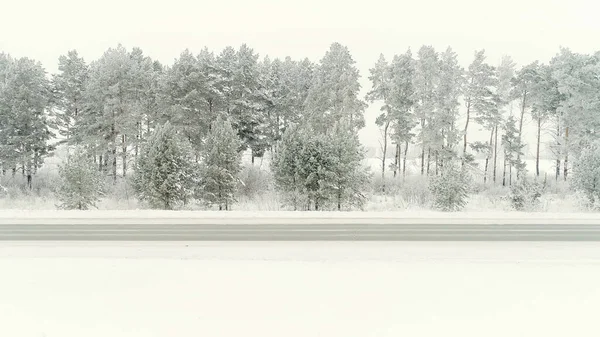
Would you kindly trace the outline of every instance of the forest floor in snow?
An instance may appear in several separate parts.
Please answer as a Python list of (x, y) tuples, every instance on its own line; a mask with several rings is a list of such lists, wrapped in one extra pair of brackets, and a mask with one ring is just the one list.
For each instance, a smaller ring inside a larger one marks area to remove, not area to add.
[(14, 337), (162, 337), (233, 336), (289, 337), (324, 336), (330, 337), (399, 336), (423, 337), (456, 336), (469, 337), (598, 336), (597, 315), (600, 305), (600, 247), (594, 243), (451, 243), (408, 242), (392, 243), (257, 243), (52, 243), (2, 242), (0, 246), (0, 299), (0, 335)]

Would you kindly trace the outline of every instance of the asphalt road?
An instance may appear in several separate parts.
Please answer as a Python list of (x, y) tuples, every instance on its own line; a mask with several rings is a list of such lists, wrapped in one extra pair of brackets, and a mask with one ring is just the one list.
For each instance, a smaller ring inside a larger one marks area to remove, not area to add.
[(55, 223), (10, 223), (10, 219), (5, 219), (0, 225), (0, 240), (7, 241), (600, 241), (600, 223), (566, 224), (538, 223), (481, 224), (432, 223), (382, 223), (378, 224), (358, 223), (308, 223), (300, 224), (278, 223), (260, 224), (235, 224), (151, 223), (119, 223), (117, 219), (113, 222), (91, 224), (87, 222), (63, 224)]

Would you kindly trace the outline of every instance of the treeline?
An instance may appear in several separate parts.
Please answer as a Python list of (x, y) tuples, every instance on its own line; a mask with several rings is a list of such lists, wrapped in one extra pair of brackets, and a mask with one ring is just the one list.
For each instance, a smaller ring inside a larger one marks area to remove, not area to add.
[(212, 122), (219, 116), (229, 119), (242, 140), (241, 150), (251, 149), (253, 158), (262, 156), (266, 150), (271, 148), (289, 126), (304, 120), (319, 119), (319, 125), (330, 125), (346, 114), (358, 128), (364, 126), (363, 112), (366, 105), (355, 97), (360, 89), (358, 72), (347, 48), (335, 42), (318, 65), (307, 59), (301, 60), (260, 58), (247, 44), (238, 48), (228, 47), (216, 55), (205, 48), (196, 56), (186, 49), (170, 67), (148, 57), (137, 47), (128, 52), (122, 45), (107, 50), (101, 58), (88, 64), (74, 50), (59, 58), (59, 72), (47, 80), (42, 65), (26, 58), (14, 59), (5, 53), (0, 56), (1, 105), (0, 109), (2, 154), (0, 158), (3, 169), (22, 169), (32, 174), (49, 151), (48, 140), (54, 136), (50, 130), (57, 130), (68, 144), (84, 146), (94, 154), (99, 168), (108, 172), (116, 179), (118, 157), (122, 165), (122, 174), (127, 175), (129, 158), (138, 156), (140, 146), (156, 126), (168, 121), (184, 133), (197, 152), (201, 150)]
[[(129, 51), (120, 45), (105, 52), (101, 58), (88, 64), (75, 50), (59, 58), (59, 72), (48, 79), (41, 65), (26, 58), (16, 59), (2, 53), (0, 73), (2, 77), (0, 117), (1, 166), (3, 170), (22, 171), (31, 186), (31, 178), (42, 164), (45, 157), (61, 144), (82, 149), (93, 161), (98, 170), (116, 182), (118, 176), (129, 176), (135, 163), (146, 163), (142, 170), (173, 182), (173, 186), (157, 186), (155, 191), (137, 191), (141, 200), (152, 194), (154, 202), (170, 209), (173, 202), (186, 202), (193, 197), (227, 209), (231, 199), (230, 181), (223, 185), (223, 179), (230, 180), (236, 172), (238, 154), (250, 150), (253, 160), (271, 150), (278, 161), (291, 163), (278, 177), (280, 190), (298, 195), (293, 202), (295, 208), (319, 209), (327, 205), (341, 209), (344, 205), (354, 203), (356, 188), (349, 180), (355, 178), (364, 154), (357, 135), (358, 130), (365, 126), (364, 111), (366, 104), (358, 97), (360, 89), (358, 71), (348, 49), (335, 42), (318, 63), (305, 60), (260, 58), (247, 44), (237, 48), (227, 47), (216, 55), (205, 48), (197, 56), (186, 50), (169, 67), (151, 59), (138, 48)], [(278, 151), (276, 145), (286, 132), (292, 130), (310, 137), (323, 136), (322, 142), (303, 143), (295, 152)], [(202, 178), (181, 173), (191, 171), (180, 162), (182, 151), (189, 152), (193, 169), (206, 173)], [(233, 128), (236, 139), (212, 133), (216, 120), (221, 131)], [(71, 172), (63, 166), (64, 177), (94, 177), (88, 172)], [(343, 144), (335, 145), (327, 135), (334, 127), (338, 131), (334, 134), (344, 138)], [(219, 152), (228, 143), (238, 143), (237, 154)], [(55, 136), (56, 131), (62, 140), (58, 144), (48, 145)], [(214, 138), (222, 136), (227, 140), (215, 145)], [(299, 163), (294, 157), (305, 154), (307, 159)], [(145, 177), (139, 176), (145, 186), (153, 185)], [(167, 172), (164, 167), (178, 168), (181, 172)], [(156, 154), (162, 152), (174, 154), (169, 158)], [(188, 181), (173, 178), (170, 174), (185, 177)], [(323, 177), (336, 180), (325, 185)], [(156, 194), (170, 194), (166, 201)], [(82, 171), (86, 166), (77, 164), (74, 168)], [(161, 138), (154, 137), (157, 130), (161, 130)], [(295, 176), (286, 184), (286, 175)], [(82, 163), (79, 157), (73, 163)], [(64, 179), (76, 183), (77, 179)], [(176, 141), (164, 140), (176, 137)]]
[[(570, 153), (575, 156), (597, 139), (598, 124), (600, 120), (598, 95), (600, 91), (600, 52), (592, 55), (576, 54), (563, 47), (546, 65), (537, 61), (518, 68), (510, 57), (504, 56), (498, 66), (487, 63), (484, 50), (476, 51), (467, 69), (460, 67), (456, 53), (449, 48), (443, 52), (437, 52), (430, 46), (422, 46), (414, 57), (410, 49), (403, 54), (395, 55), (389, 63), (382, 54), (370, 72), (372, 88), (367, 97), (368, 101), (382, 103), (381, 113), (376, 121), (383, 131), (382, 177), (387, 169), (386, 158), (388, 138), (396, 150), (391, 168), (395, 177), (398, 171), (406, 172), (406, 158), (409, 144), (415, 144), (420, 151), (420, 164), (421, 174), (437, 173), (445, 162), (452, 159), (460, 159), (463, 165), (473, 163), (476, 154), (484, 155), (483, 181), (502, 179), (502, 185), (512, 183), (513, 170), (517, 175), (525, 170), (523, 149), (525, 145), (522, 137), (524, 117), (529, 114), (536, 124), (537, 132), (535, 177), (540, 175), (540, 148), (543, 128), (553, 129), (551, 151), (555, 159), (555, 178), (568, 177)], [(488, 131), (489, 141), (469, 142), (468, 134), (474, 121)], [(518, 108), (514, 115), (508, 107), (514, 103)], [(461, 103), (467, 114), (461, 116)], [(465, 124), (458, 125), (460, 116)]]
[[(515, 172), (517, 179), (525, 170), (522, 135), (524, 118), (528, 113), (537, 122), (536, 173), (538, 177), (542, 128), (549, 126), (554, 130), (552, 151), (556, 160), (556, 179), (567, 178), (570, 160), (597, 139), (600, 83), (600, 54), (587, 55), (574, 53), (563, 47), (548, 64), (537, 62), (519, 67), (506, 55), (497, 66), (488, 63), (484, 50), (476, 51), (467, 70), (459, 66), (458, 55), (450, 48), (440, 53), (430, 46), (422, 46), (414, 56), (410, 49), (388, 61), (382, 55), (370, 71), (371, 88), (364, 99), (360, 98), (359, 72), (347, 47), (334, 42), (319, 61), (261, 58), (250, 46), (228, 47), (215, 54), (204, 47), (197, 56), (186, 50), (169, 66), (147, 57), (138, 47), (129, 51), (120, 45), (105, 52), (99, 59), (88, 63), (73, 50), (60, 57), (58, 73), (48, 76), (39, 62), (26, 58), (16, 59), (0, 53), (0, 166), (4, 174), (22, 172), (29, 184), (46, 157), (60, 144), (83, 148), (98, 170), (113, 179), (130, 174), (144, 146), (159, 127), (168, 124), (189, 146), (191, 160), (200, 164), (208, 154), (207, 144), (215, 121), (223, 121), (232, 127), (239, 140), (238, 153), (250, 150), (253, 159), (271, 151), (274, 155), (272, 168), (277, 182), (295, 207), (316, 209), (325, 205), (339, 209), (344, 204), (361, 204), (361, 188), (368, 174), (359, 167), (364, 155), (356, 134), (365, 125), (366, 101), (382, 103), (381, 113), (375, 121), (384, 133), (382, 171), (392, 170), (395, 176), (405, 175), (408, 149), (412, 146), (420, 152), (420, 174), (438, 175), (448, 163), (457, 161), (467, 168), (475, 165), (475, 155), (484, 155), (483, 182), (501, 180), (504, 185), (511, 184)], [(489, 141), (473, 142), (468, 137), (474, 121), (488, 131)], [(385, 156), (389, 142), (396, 150), (391, 165), (387, 165)], [(50, 145), (59, 134), (61, 139), (58, 144)], [(511, 114), (510, 104), (517, 106), (516, 113)]]

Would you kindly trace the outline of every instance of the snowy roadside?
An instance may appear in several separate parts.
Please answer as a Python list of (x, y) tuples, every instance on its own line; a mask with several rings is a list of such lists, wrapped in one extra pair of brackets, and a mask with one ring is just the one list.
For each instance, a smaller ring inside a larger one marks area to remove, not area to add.
[(493, 212), (452, 212), (454, 213), (409, 211), (397, 212), (289, 212), (275, 211), (257, 212), (235, 211), (226, 212), (206, 211), (196, 211), (122, 210), (67, 211), (51, 210), (28, 211), (24, 210), (0, 210), (0, 224), (66, 224), (74, 225), (131, 224), (143, 225), (162, 224), (195, 224), (200, 225), (207, 224), (216, 225), (239, 224), (258, 225), (281, 224), (298, 225), (362, 225), (392, 224), (405, 225), (481, 225), (490, 224), (511, 225), (596, 225), (600, 224), (600, 213), (547, 213)]

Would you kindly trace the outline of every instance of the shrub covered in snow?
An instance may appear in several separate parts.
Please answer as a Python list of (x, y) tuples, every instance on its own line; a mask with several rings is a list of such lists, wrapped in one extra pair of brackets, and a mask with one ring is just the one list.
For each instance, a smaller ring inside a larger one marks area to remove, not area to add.
[(596, 206), (600, 200), (600, 143), (596, 142), (582, 151), (579, 157), (575, 162), (573, 168), (572, 182), (571, 185), (576, 191), (581, 193), (586, 196), (588, 203), (588, 207), (596, 208)]
[(544, 189), (543, 184), (538, 181), (529, 179), (526, 177), (518, 179), (513, 185), (511, 185), (509, 197), (512, 206), (515, 210), (519, 211), (532, 210), (538, 205)]
[(461, 165), (455, 162), (447, 162), (442, 169), (441, 174), (431, 178), (429, 185), (430, 190), (433, 196), (433, 208), (443, 211), (460, 211), (465, 207), (468, 201), (468, 197), (470, 182), (470, 177), (465, 167), (461, 169)]

